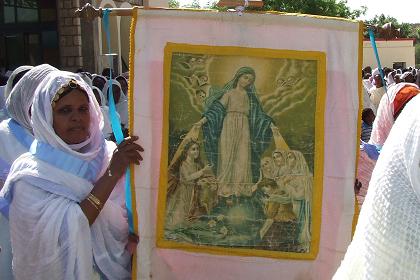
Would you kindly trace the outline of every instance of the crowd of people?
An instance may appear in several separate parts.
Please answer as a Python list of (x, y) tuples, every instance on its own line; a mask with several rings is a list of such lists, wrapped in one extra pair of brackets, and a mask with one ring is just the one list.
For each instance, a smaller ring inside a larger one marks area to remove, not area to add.
[(419, 249), (420, 240), (418, 233), (420, 226), (420, 174), (419, 170), (420, 154), (420, 132), (418, 108), (420, 100), (417, 96), (420, 92), (420, 70), (412, 67), (402, 70), (382, 69), (383, 77), (378, 69), (372, 70), (368, 67), (363, 69), (364, 107), (362, 114), (361, 135), (361, 142), (355, 188), (357, 200), (361, 208), (353, 239), (339, 268), (332, 279), (417, 279), (420, 272)]
[(355, 188), (357, 200), (360, 206), (362, 205), (366, 194), (372, 172), (381, 149), (389, 133), (394, 122), (406, 104), (417, 94), (417, 90), (420, 86), (420, 70), (413, 67), (402, 69), (391, 69), (386, 67), (382, 69), (382, 77), (379, 68), (373, 69), (369, 66), (362, 69), (363, 83), (363, 105), (361, 129), (361, 149), (359, 154), (358, 175), (356, 179)]
[[(107, 69), (100, 75), (80, 71), (76, 73), (61, 71), (47, 64), (36, 66), (22, 66), (13, 71), (4, 85), (0, 87), (0, 245), (0, 279), (131, 279), (131, 257), (137, 245), (138, 237), (129, 232), (125, 204), (124, 181), (125, 171), (130, 164), (140, 164), (143, 148), (137, 143), (138, 137), (128, 135), (127, 127), (128, 121), (127, 95), (128, 85), (126, 78), (122, 75), (115, 78), (111, 70)], [(126, 137), (119, 145), (114, 144), (108, 113), (108, 99), (112, 94), (116, 110)]]

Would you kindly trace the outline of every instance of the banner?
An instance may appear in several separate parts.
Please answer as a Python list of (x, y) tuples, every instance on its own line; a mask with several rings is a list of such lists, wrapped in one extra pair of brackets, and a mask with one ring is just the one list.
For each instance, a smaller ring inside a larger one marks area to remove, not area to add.
[(135, 169), (134, 180), (138, 226), (140, 238), (134, 271), (138, 279), (329, 279), (336, 270), (350, 241), (354, 211), (354, 197), (353, 188), (358, 134), (361, 49), (361, 23), (353, 21), (289, 14), (244, 14), (203, 11), (159, 10), (139, 10), (132, 26), (130, 71), (130, 109), (132, 134), (139, 136), (145, 149), (144, 162)]

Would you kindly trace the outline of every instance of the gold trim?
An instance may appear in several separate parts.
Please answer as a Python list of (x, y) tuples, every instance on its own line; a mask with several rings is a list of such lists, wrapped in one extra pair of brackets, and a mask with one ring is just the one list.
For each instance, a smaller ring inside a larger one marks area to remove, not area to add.
[[(313, 51), (277, 50), (270, 49), (256, 48), (234, 47), (230, 46), (224, 47), (219, 47), (203, 45), (191, 45), (185, 44), (167, 43), (164, 52), (164, 94), (162, 148), (161, 152), (160, 177), (159, 184), (157, 218), (157, 238), (156, 243), (157, 247), (188, 250), (187, 251), (227, 255), (254, 256), (274, 258), (303, 259), (315, 259), (319, 251), (321, 220), (323, 181), (324, 155), (324, 121), (326, 90), (326, 56), (325, 52)], [(170, 78), (172, 52), (183, 52), (200, 54), (223, 55), (239, 55), (254, 56), (264, 58), (284, 58), (304, 60), (317, 60), (317, 91), (315, 115), (315, 142), (314, 171), (314, 184), (312, 200), (312, 218), (311, 229), (312, 235), (311, 244), (309, 253), (276, 252), (263, 250), (230, 248), (211, 246), (201, 246), (170, 241), (164, 240), (164, 226), (167, 184), (168, 144), (169, 122)]]
[[(132, 16), (130, 30), (130, 39), (129, 44), (130, 48), (129, 63), (129, 68), (128, 91), (128, 105), (129, 127), (129, 131), (131, 135), (134, 127), (134, 108), (133, 110), (134, 102), (134, 73), (135, 51), (135, 33), (137, 21), (137, 13), (138, 7), (134, 7), (132, 11)], [(135, 181), (135, 177), (134, 166), (132, 163), (130, 166), (130, 178), (132, 198), (132, 206), (133, 226), (135, 234), (139, 235), (138, 224), (137, 205), (136, 200)], [(133, 256), (132, 265), (132, 279), (137, 279), (137, 253), (135, 252)]]
[[(361, 127), (361, 115), (363, 107), (363, 98), (362, 77), (363, 55), (363, 35), (364, 25), (363, 21), (359, 21), (359, 29), (358, 64), (358, 90), (359, 104), (357, 122), (357, 126), (356, 149), (355, 172), (355, 179), (357, 176), (358, 164), (360, 148), (359, 147), (360, 143)], [(352, 222), (352, 232), (351, 236), (353, 237), (356, 227), (360, 211), (357, 200), (356, 195), (354, 197), (355, 206), (354, 207), (354, 214)]]

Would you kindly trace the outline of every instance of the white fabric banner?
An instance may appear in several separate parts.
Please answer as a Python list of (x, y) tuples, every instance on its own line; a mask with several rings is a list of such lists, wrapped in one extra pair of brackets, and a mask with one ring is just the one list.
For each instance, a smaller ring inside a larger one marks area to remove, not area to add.
[[(360, 38), (360, 22), (299, 15), (273, 14), (244, 14), (203, 11), (161, 10), (139, 10), (134, 35), (134, 51), (131, 55), (134, 60), (131, 84), (133, 95), (132, 111), (134, 128), (132, 133), (139, 136), (145, 151), (143, 164), (135, 169), (135, 185), (140, 242), (137, 253), (137, 279), (323, 279), (330, 279), (338, 267), (351, 239), (354, 204), (353, 186), (355, 174), (356, 148), (358, 144), (358, 123), (361, 57)], [(324, 123), (324, 156), (320, 236), (318, 253), (314, 260), (278, 259), (262, 257), (210, 254), (163, 248), (156, 248), (158, 196), (164, 124), (164, 77), (164, 50), (168, 43), (215, 46), (231, 46), (280, 50), (313, 51), (325, 53), (326, 61), (326, 85)]]

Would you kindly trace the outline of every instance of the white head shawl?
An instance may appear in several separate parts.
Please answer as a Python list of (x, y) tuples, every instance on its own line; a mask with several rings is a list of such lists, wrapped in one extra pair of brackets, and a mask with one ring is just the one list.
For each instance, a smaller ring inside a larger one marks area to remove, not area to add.
[(389, 134), (394, 123), (394, 109), (393, 102), (398, 92), (403, 88), (407, 86), (418, 88), (417, 84), (410, 83), (400, 82), (402, 83), (395, 84), (389, 87), (387, 93), (382, 96), (373, 125), (371, 136), (369, 143), (379, 146), (383, 146)]
[(106, 99), (103, 94), (103, 93), (98, 87), (94, 86), (92, 86), (92, 91), (96, 90), (98, 92), (100, 99), (101, 104), (100, 107), (102, 107), (106, 106)]
[(89, 76), (85, 74), (82, 71), (81, 73), (77, 73), (77, 75), (79, 75), (86, 83), (87, 84), (91, 87), (92, 87), (92, 81), (89, 77)]
[(387, 77), (388, 86), (389, 85), (393, 85), (391, 84), (395, 83), (395, 81), (392, 75), (393, 72), (390, 72)]
[[(118, 103), (115, 104), (117, 104), (127, 99), (123, 99), (126, 98), (123, 92), (120, 84), (117, 80), (113, 79), (111, 79), (112, 85), (115, 85), (119, 87), (120, 91), (120, 97)], [(102, 92), (107, 101), (107, 105), (108, 103), (108, 95), (109, 83), (109, 79), (104, 86)]]
[[(101, 131), (103, 126), (103, 118), (101, 110), (91, 89), (78, 75), (70, 72), (60, 71), (54, 71), (49, 74), (38, 87), (35, 93), (32, 109), (32, 125), (35, 138), (39, 141), (47, 143), (52, 146), (84, 160), (90, 160), (96, 157), (101, 150), (103, 140), (103, 136)], [(67, 84), (71, 79), (75, 79), (87, 94), (89, 99), (90, 125), (90, 135), (88, 139), (80, 144), (70, 145), (64, 142), (55, 132), (53, 126), (53, 113), (51, 104), (54, 97), (57, 92), (62, 86)]]
[(97, 78), (103, 79), (105, 82), (105, 83), (109, 80), (104, 76), (96, 74), (92, 74), (92, 84), (93, 86), (93, 81)]
[(371, 80), (372, 85), (376, 86), (374, 85), (376, 85), (375, 78), (374, 80), (375, 75), (381, 74), (380, 73), (378, 68), (375, 68), (372, 72), (372, 77), (371, 75), (372, 79), (372, 82)]
[(405, 78), (411, 74), (412, 76), (412, 72), (410, 71), (406, 71), (408, 72), (404, 72), (400, 78), (401, 80), (405, 81)]
[(24, 71), (30, 70), (34, 67), (32, 66), (25, 65), (17, 68), (12, 72), (8, 79), (5, 89), (4, 94), (5, 100), (8, 98), (13, 88), (13, 81), (18, 74)]
[(53, 71), (57, 69), (48, 64), (44, 64), (34, 67), (24, 75), (14, 87), (11, 92), (6, 102), (6, 108), (10, 117), (20, 124), (23, 127), (29, 131), (32, 131), (31, 122), (29, 111), (32, 105), (33, 100), (35, 91), (37, 87), (48, 74)]
[[(116, 77), (115, 80), (119, 81), (116, 79), (120, 78), (124, 79), (128, 87), (128, 81), (124, 76), (120, 75)], [(127, 96), (128, 94), (128, 92), (126, 93), (122, 91), (121, 91), (124, 96)], [(121, 83), (120, 84), (121, 86)], [(122, 89), (122, 86), (121, 87)]]

